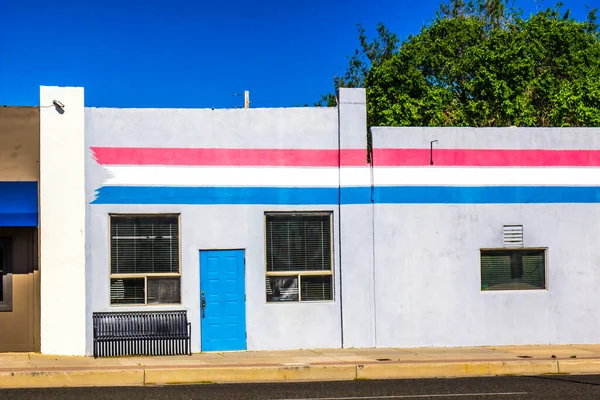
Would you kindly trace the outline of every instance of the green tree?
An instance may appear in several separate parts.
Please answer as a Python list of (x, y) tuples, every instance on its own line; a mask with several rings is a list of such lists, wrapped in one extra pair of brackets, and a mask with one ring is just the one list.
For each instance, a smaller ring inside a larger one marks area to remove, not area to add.
[[(369, 126), (600, 126), (600, 36), (595, 9), (590, 11), (586, 21), (577, 21), (570, 16), (569, 10), (562, 11), (562, 4), (540, 11), (526, 18), (505, 0), (450, 0), (442, 4), (434, 19), (416, 35), (411, 36), (398, 47), (387, 49), (374, 63), (369, 57), (357, 67), (351, 63), (343, 79), (334, 82), (335, 87), (357, 85), (366, 87), (368, 119)], [(361, 46), (355, 55), (369, 55), (363, 42), (380, 49), (383, 45), (359, 37)]]

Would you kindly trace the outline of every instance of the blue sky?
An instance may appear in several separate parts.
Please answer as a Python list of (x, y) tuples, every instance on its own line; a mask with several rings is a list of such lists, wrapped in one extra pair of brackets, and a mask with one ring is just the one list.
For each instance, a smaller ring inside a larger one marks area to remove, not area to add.
[[(332, 77), (345, 69), (347, 56), (357, 47), (356, 23), (361, 22), (372, 35), (377, 22), (382, 21), (402, 38), (419, 31), (421, 26), (431, 20), (440, 0), (405, 1), (401, 0), (219, 0), (110, 0), (100, 1), (74, 0), (0, 0), (0, 105), (39, 105), (39, 85), (85, 86), (86, 106), (105, 107), (237, 107), (243, 105), (243, 98), (232, 95), (250, 90), (252, 107), (279, 107), (312, 104), (324, 93), (332, 89)], [(583, 19), (587, 13), (585, 4), (594, 4), (595, 0), (565, 0), (565, 7), (570, 7), (576, 18)], [(536, 10), (534, 0), (518, 0), (517, 4), (529, 12)], [(544, 5), (554, 5), (553, 1), (546, 0)]]

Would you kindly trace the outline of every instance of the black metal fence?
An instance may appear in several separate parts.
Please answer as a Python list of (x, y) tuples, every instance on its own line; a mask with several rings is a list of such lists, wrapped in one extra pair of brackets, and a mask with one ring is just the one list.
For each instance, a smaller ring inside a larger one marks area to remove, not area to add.
[(191, 325), (187, 320), (187, 311), (172, 311), (119, 312), (99, 312), (93, 313), (93, 325), (94, 357), (124, 356), (133, 355), (191, 355)]

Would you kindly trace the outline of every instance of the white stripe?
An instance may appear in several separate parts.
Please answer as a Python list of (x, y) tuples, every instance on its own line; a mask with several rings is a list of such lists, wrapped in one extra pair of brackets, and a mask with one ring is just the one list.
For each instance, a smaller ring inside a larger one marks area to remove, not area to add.
[(509, 185), (522, 186), (526, 185), (543, 186), (556, 186), (560, 185), (577, 186), (600, 186), (600, 168), (580, 167), (527, 167), (521, 168), (515, 167), (383, 167), (374, 169), (374, 184), (384, 186), (399, 185), (413, 186), (430, 185), (457, 186), (498, 186)]
[(442, 398), (465, 397), (479, 397), (502, 396), (519, 396), (528, 394), (528, 392), (511, 392), (495, 393), (461, 393), (439, 394), (402, 395), (374, 396), (364, 396), (342, 397), (328, 397), (285, 399), (277, 399), (280, 400), (368, 400), (375, 399), (379, 400), (388, 399), (409, 399), (432, 398)]
[(600, 186), (600, 168), (584, 167), (435, 167), (377, 167), (372, 170), (367, 167), (346, 167), (339, 170), (334, 167), (208, 167), (164, 166), (108, 166), (105, 185), (126, 186), (199, 186), (232, 187), (260, 186), (275, 187), (337, 187), (339, 182), (343, 186), (370, 186), (372, 179), (376, 186), (427, 186), (432, 185), (455, 186), (491, 186), (514, 185), (555, 186), (559, 185), (578, 186)]
[(337, 187), (339, 179), (338, 168), (268, 167), (190, 167), (168, 166), (164, 167), (150, 166), (112, 166), (106, 168), (108, 172), (108, 178), (104, 185), (175, 186), (213, 186), (217, 187), (244, 186), (303, 187)]

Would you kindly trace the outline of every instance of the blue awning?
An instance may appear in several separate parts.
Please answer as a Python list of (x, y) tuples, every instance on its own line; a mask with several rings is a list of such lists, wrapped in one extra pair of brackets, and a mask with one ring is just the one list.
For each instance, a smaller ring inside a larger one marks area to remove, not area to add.
[(38, 182), (0, 182), (0, 226), (5, 227), (38, 227)]

